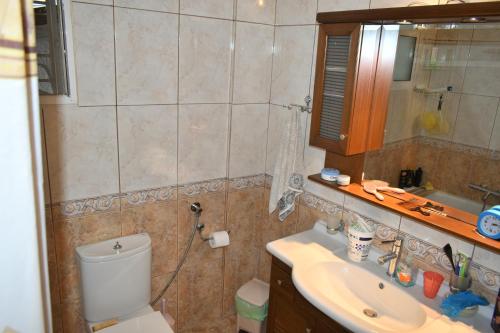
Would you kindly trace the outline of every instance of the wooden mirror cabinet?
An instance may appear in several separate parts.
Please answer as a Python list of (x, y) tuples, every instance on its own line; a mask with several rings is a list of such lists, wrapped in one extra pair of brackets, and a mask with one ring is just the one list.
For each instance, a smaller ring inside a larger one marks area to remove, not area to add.
[[(338, 186), (322, 180), (318, 174), (309, 176), (310, 179), (424, 223), (495, 250), (500, 250), (500, 243), (481, 236), (475, 230), (477, 216), (448, 206), (451, 212), (466, 222), (459, 225), (454, 221), (448, 221), (441, 216), (426, 217), (406, 210), (401, 207), (398, 199), (379, 201), (364, 192), (360, 185), (363, 179), (365, 153), (383, 148), (384, 136), (398, 40), (400, 23), (421, 24), (438, 23), (471, 22), (471, 18), (489, 22), (500, 22), (500, 1), (490, 2), (374, 9), (324, 13), (318, 13), (317, 20), (320, 24), (319, 29), (310, 135), (310, 145), (326, 150), (325, 167), (334, 167), (342, 173), (351, 176), (351, 186)], [(408, 192), (402, 200), (424, 199)]]

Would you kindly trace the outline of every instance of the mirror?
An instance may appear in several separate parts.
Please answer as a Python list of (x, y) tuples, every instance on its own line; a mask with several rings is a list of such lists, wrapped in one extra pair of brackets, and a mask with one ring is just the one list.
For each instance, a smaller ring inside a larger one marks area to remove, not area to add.
[[(364, 167), (366, 179), (379, 179), (388, 181), (392, 186), (405, 187), (415, 194), (477, 215), (488, 206), (499, 204), (500, 180), (500, 23), (457, 24), (425, 24), (401, 26), (394, 77), (391, 88), (383, 149), (367, 153)], [(412, 39), (414, 43), (414, 56), (409, 56), (412, 52)]]

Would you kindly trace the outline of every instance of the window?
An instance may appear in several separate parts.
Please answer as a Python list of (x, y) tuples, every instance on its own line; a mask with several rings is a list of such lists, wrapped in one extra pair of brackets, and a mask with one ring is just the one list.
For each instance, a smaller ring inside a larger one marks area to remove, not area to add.
[(38, 66), (38, 74), (39, 94), (41, 98), (41, 102), (46, 104), (71, 102), (75, 102), (75, 93), (73, 55), (72, 50), (69, 8), (69, 1), (57, 0), (34, 0), (33, 4), (35, 16), (37, 60)]

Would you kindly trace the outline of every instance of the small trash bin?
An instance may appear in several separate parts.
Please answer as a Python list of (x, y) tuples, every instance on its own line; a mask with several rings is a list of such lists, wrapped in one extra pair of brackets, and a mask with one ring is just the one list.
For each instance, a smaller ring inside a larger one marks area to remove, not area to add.
[(268, 310), (269, 288), (269, 284), (257, 279), (253, 279), (238, 289), (235, 297), (235, 301), (237, 314), (237, 333), (241, 330), (251, 333), (266, 333), (266, 321)]

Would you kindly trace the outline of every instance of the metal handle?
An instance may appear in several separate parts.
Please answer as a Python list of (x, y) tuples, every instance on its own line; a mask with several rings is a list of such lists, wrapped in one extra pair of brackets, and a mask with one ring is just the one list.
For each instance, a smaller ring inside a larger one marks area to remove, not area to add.
[(113, 247), (114, 250), (120, 250), (122, 247), (122, 245), (117, 241), (115, 245)]
[(343, 141), (344, 140), (346, 139), (347, 135), (343, 134), (340, 134), (339, 137), (339, 139)]
[(279, 286), (282, 286), (283, 281), (279, 279), (278, 278), (277, 283)]

